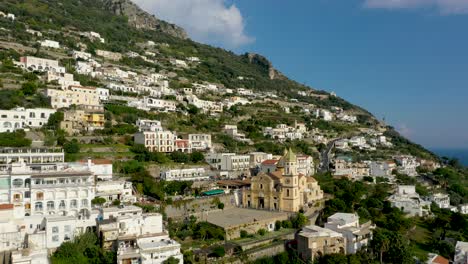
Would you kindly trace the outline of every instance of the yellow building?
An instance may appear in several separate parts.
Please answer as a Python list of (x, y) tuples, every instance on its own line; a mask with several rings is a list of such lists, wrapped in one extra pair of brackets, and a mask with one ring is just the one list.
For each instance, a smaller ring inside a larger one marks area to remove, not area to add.
[(314, 178), (297, 173), (298, 165), (296, 156), (290, 148), (279, 161), (276, 171), (268, 173), (261, 172), (256, 176), (252, 177), (250, 188), (244, 188), (243, 193), (243, 203), (244, 207), (250, 208), (291, 212), (297, 212), (306, 205), (312, 205), (317, 201), (323, 199), (323, 192)]
[(104, 128), (105, 120), (104, 114), (100, 113), (89, 113), (83, 110), (70, 110), (65, 112), (64, 113), (64, 120), (60, 123), (60, 128), (66, 131), (70, 135), (79, 133), (85, 131), (92, 131), (102, 129)]

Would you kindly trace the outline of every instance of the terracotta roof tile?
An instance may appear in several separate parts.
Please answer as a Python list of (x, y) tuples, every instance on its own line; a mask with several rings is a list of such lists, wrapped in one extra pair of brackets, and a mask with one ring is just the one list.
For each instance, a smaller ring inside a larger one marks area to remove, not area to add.
[(273, 165), (277, 164), (279, 160), (273, 159), (269, 159), (271, 160), (266, 160), (261, 163), (263, 165)]
[(440, 256), (438, 256), (431, 262), (434, 264), (449, 264), (449, 260), (448, 260), (445, 258), (439, 255)]

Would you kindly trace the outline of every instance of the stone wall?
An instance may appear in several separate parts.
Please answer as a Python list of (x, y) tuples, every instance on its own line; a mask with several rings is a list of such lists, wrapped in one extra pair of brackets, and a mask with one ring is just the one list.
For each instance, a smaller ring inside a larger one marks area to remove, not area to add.
[(165, 210), (166, 216), (175, 219), (183, 219), (187, 215), (192, 215), (196, 216), (199, 220), (205, 220), (206, 216), (203, 212), (219, 211), (215, 204), (213, 204), (214, 199), (219, 198), (220, 202), (224, 204), (224, 209), (236, 207), (235, 202), (235, 198), (233, 194), (226, 194), (213, 197), (202, 197), (198, 198), (188, 201), (183, 205), (178, 206), (172, 205), (168, 205)]

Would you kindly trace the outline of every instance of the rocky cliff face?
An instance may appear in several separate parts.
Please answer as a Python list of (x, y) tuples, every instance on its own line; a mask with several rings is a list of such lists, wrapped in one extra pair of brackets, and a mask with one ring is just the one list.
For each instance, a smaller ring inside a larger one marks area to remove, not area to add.
[(246, 55), (249, 61), (249, 63), (254, 64), (258, 66), (268, 73), (269, 77), (271, 80), (278, 79), (286, 79), (286, 77), (280, 72), (274, 68), (272, 64), (268, 59), (261, 55), (253, 53), (247, 53)]
[(178, 38), (187, 39), (188, 36), (184, 29), (178, 26), (158, 19), (154, 16), (146, 12), (139, 7), (130, 0), (101, 0), (103, 3), (105, 8), (110, 11), (117, 15), (123, 15), (127, 17), (129, 24), (137, 28), (157, 30)]

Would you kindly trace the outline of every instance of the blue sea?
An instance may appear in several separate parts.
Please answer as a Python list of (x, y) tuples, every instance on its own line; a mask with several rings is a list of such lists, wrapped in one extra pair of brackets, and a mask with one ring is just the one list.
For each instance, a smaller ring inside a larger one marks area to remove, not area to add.
[(468, 149), (431, 149), (434, 153), (442, 157), (457, 158), (463, 165), (468, 166)]

